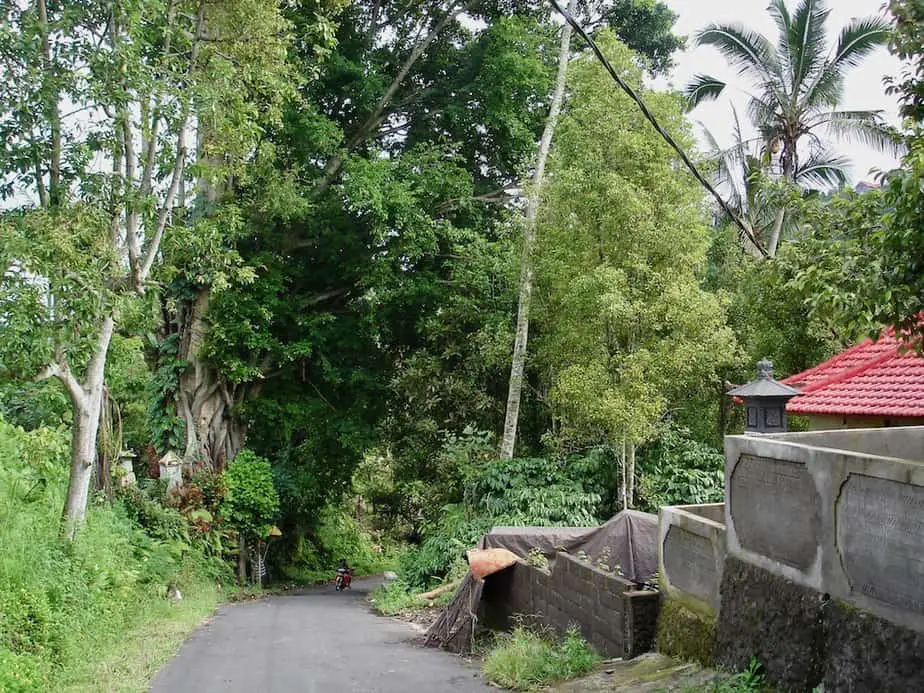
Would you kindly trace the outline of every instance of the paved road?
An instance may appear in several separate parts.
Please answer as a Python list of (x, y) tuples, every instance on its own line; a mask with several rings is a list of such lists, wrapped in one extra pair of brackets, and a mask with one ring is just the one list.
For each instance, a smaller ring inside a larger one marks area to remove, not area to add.
[(484, 684), (477, 669), (454, 655), (417, 646), (411, 640), (419, 635), (407, 624), (371, 613), (364, 598), (371, 582), (355, 580), (353, 590), (337, 594), (332, 587), (320, 587), (300, 593), (222, 607), (217, 614), (186, 641), (179, 653), (154, 679), (151, 693), (419, 693), (438, 692), (481, 693), (494, 690)]

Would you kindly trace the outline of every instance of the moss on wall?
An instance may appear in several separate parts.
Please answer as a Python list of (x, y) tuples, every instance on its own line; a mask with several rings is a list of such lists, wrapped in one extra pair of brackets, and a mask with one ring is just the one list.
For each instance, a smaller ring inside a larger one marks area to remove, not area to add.
[(675, 657), (699, 663), (707, 667), (712, 666), (715, 640), (716, 617), (709, 609), (696, 602), (681, 595), (671, 595), (663, 594), (657, 628), (657, 648), (659, 652)]
[(752, 657), (756, 657), (764, 668), (770, 682), (779, 690), (797, 692), (810, 691), (822, 681), (826, 652), (823, 613), (825, 602), (818, 592), (730, 556), (726, 560), (721, 589), (722, 603), (716, 629), (716, 664), (733, 672), (746, 669)]
[(875, 691), (879, 693), (907, 691), (924, 691), (924, 634), (899, 626), (839, 600), (833, 600), (825, 606), (825, 618), (828, 657), (825, 668), (824, 691)]

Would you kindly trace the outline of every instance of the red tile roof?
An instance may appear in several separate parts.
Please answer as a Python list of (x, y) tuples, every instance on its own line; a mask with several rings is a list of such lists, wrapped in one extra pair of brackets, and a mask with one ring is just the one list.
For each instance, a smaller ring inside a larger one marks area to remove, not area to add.
[(924, 356), (913, 352), (901, 351), (899, 343), (889, 330), (876, 341), (868, 339), (819, 365), (785, 379), (780, 382), (800, 389), (802, 393), (787, 404), (787, 412), (797, 414), (814, 414), (866, 416), (924, 417)]

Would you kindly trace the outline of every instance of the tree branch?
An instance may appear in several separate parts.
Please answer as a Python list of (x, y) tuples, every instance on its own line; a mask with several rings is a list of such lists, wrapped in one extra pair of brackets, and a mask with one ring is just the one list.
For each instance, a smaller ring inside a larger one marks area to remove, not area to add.
[(35, 381), (39, 382), (54, 377), (64, 384), (76, 408), (83, 406), (86, 395), (83, 389), (69, 368), (66, 363), (52, 362), (43, 368), (35, 378)]
[[(369, 137), (383, 120), (383, 115), (409, 72), (413, 66), (446, 25), (467, 8), (468, 4), (457, 5), (458, 0), (452, 0), (446, 12), (422, 40), (417, 41), (410, 54), (401, 67), (389, 86), (372, 111), (347, 141), (344, 148), (347, 154)], [(322, 192), (328, 188), (339, 173), (343, 164), (343, 156), (335, 154), (330, 158), (325, 166), (323, 174), (315, 186), (315, 192)]]

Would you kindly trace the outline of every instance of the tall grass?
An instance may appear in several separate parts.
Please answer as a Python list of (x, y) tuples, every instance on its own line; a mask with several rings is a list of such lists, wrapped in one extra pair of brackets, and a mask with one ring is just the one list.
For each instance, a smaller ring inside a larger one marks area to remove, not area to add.
[(588, 645), (578, 631), (572, 629), (560, 640), (528, 630), (519, 625), (511, 633), (498, 635), (495, 647), (487, 654), (483, 667), (483, 672), (487, 680), (501, 687), (516, 690), (534, 690), (555, 682), (582, 676), (592, 670), (601, 659)]
[[(61, 691), (83, 676), (93, 679), (96, 663), (102, 663), (133, 628), (157, 620), (157, 609), (169, 607), (166, 597), (169, 583), (184, 592), (214, 603), (217, 598), (216, 582), (225, 575), (225, 568), (187, 544), (153, 540), (131, 522), (121, 506), (94, 502), (88, 510), (86, 525), (71, 544), (60, 539), (60, 517), (66, 491), (68, 458), (67, 431), (42, 428), (27, 433), (0, 420), (0, 692)], [(204, 610), (194, 599), (174, 609), (177, 616)], [(110, 690), (124, 689), (123, 683), (112, 683)], [(125, 686), (144, 686), (137, 682)]]

